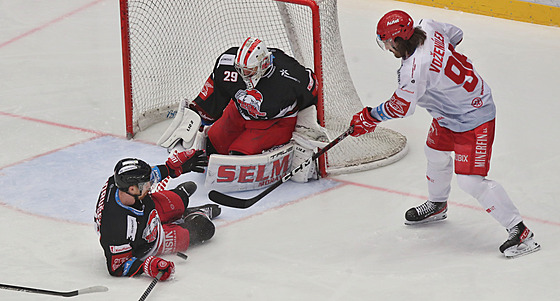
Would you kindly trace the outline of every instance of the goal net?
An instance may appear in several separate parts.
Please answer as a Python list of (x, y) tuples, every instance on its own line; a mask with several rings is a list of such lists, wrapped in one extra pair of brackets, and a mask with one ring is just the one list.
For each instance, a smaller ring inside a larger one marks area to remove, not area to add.
[[(325, 127), (330, 139), (334, 138), (346, 130), (353, 115), (363, 108), (350, 76), (342, 48), (339, 30), (336, 0), (120, 0), (127, 136), (132, 138), (135, 133), (167, 118), (173, 118), (179, 102), (184, 99), (194, 100), (210, 73), (217, 57), (228, 48), (239, 45), (249, 36), (261, 38), (268, 47), (280, 48), (295, 58), (303, 65), (314, 70), (319, 80), (319, 102), (317, 109), (319, 121)], [(379, 126), (375, 132), (358, 137), (349, 137), (330, 150), (320, 163), (323, 174), (337, 174), (369, 169), (389, 164), (403, 157), (407, 148), (406, 137), (395, 131)]]

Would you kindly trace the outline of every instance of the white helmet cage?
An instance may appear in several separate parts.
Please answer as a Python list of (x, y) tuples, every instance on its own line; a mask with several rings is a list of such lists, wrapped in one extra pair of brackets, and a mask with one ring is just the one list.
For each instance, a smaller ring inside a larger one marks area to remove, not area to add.
[(260, 79), (272, 65), (272, 53), (268, 51), (267, 47), (262, 41), (257, 38), (248, 37), (237, 51), (235, 62), (235, 67), (238, 72), (246, 83), (249, 90), (255, 87)]

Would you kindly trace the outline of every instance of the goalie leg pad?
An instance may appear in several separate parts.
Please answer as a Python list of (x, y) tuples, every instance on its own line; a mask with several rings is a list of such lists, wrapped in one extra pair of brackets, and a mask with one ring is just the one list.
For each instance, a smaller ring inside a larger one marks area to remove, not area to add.
[(206, 188), (218, 190), (222, 192), (243, 191), (265, 188), (282, 179), (283, 176), (290, 172), (291, 163), (293, 159), (293, 144), (289, 143), (285, 145), (258, 155), (228, 155), (212, 154), (209, 159), (205, 184)]
[[(310, 180), (316, 180), (319, 178), (318, 173), (317, 161), (313, 161), (308, 165), (301, 170), (293, 174), (293, 176), (289, 179), (296, 182), (303, 183), (307, 182)], [(291, 171), (297, 167), (302, 164), (308, 159), (313, 156), (314, 152), (318, 149), (314, 148), (309, 148), (296, 143), (294, 146), (294, 157), (292, 161)]]

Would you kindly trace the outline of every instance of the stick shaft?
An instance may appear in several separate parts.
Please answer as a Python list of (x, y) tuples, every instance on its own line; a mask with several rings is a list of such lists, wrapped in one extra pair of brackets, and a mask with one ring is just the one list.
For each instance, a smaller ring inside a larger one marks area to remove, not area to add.
[(164, 272), (165, 271), (160, 271), (152, 281), (144, 292), (142, 296), (140, 297), (139, 301), (143, 301), (146, 300), (146, 299), (151, 292), (162, 276)]
[(105, 286), (98, 286), (90, 287), (78, 290), (70, 291), (66, 292), (41, 289), (21, 286), (12, 285), (4, 284), (0, 284), (0, 288), (3, 289), (24, 292), (42, 294), (49, 295), (67, 297), (72, 297), (81, 294), (99, 292), (103, 292), (108, 290)]

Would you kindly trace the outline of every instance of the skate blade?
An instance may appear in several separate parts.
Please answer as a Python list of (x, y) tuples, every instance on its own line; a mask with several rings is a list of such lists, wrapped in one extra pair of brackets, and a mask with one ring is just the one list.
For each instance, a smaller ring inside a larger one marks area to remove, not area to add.
[(429, 217), (423, 220), (419, 221), (411, 221), (405, 220), (405, 225), (416, 225), (430, 223), (439, 221), (443, 220), (447, 218), (447, 213), (441, 213)]
[(516, 246), (513, 246), (503, 251), (506, 258), (511, 259), (517, 258), (534, 252), (538, 251), (542, 248), (541, 247), (537, 242), (532, 239), (527, 239), (527, 240), (520, 244)]

